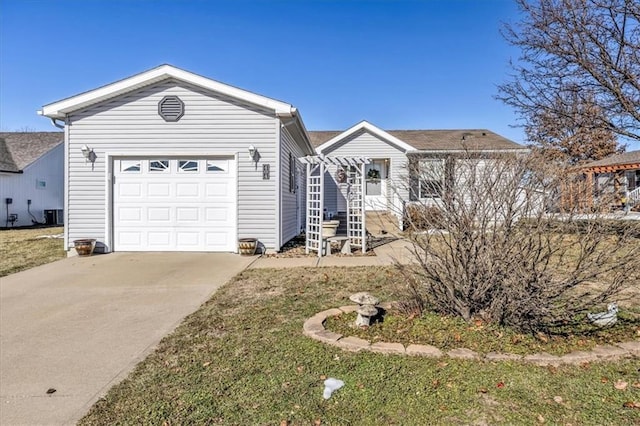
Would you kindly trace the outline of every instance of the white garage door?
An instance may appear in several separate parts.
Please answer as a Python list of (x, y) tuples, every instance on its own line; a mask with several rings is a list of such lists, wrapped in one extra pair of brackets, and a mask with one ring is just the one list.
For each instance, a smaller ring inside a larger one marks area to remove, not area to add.
[(122, 251), (236, 251), (236, 167), (234, 157), (188, 158), (160, 158), (123, 158), (114, 160), (114, 250)]

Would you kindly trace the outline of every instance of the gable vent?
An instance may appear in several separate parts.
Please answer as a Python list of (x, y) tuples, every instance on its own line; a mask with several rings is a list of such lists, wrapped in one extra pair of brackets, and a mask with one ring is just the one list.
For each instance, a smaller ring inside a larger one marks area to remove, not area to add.
[(170, 122), (177, 122), (184, 114), (184, 103), (176, 96), (166, 96), (158, 103), (158, 113), (165, 121)]

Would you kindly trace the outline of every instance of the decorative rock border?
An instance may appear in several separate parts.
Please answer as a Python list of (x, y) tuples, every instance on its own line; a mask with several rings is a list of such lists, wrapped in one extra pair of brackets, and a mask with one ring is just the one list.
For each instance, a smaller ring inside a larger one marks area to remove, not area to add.
[[(444, 352), (438, 348), (430, 345), (409, 344), (405, 347), (402, 343), (372, 342), (353, 336), (345, 336), (325, 329), (324, 323), (328, 317), (354, 312), (359, 306), (350, 305), (330, 309), (320, 312), (309, 318), (303, 325), (303, 333), (307, 336), (327, 344), (352, 352), (369, 351), (378, 353), (430, 357), (437, 358), (447, 356), (451, 358), (460, 359), (495, 361), (521, 361), (541, 366), (558, 366), (562, 364), (578, 365), (586, 362), (611, 361), (634, 357), (640, 357), (640, 339), (611, 345), (600, 345), (587, 352), (583, 351), (575, 351), (562, 356), (557, 356), (542, 352), (525, 356), (516, 354), (491, 352), (483, 356), (467, 348), (457, 348)], [(390, 303), (381, 303), (381, 308), (389, 310)]]

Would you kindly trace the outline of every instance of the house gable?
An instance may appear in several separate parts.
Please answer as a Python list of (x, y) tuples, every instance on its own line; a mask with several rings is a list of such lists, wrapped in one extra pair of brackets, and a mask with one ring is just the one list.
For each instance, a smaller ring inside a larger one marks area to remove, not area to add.
[(415, 150), (413, 147), (385, 131), (377, 127), (366, 121), (362, 121), (343, 132), (335, 136), (326, 142), (317, 147), (316, 151), (321, 154), (327, 154), (330, 152), (335, 151), (338, 147), (343, 146), (350, 141), (357, 138), (357, 136), (366, 132), (380, 140), (394, 147), (395, 149), (404, 153)]
[(290, 115), (294, 114), (296, 110), (292, 105), (266, 97), (213, 80), (169, 65), (161, 65), (161, 66), (101, 87), (51, 104), (45, 105), (39, 113), (50, 118), (64, 119), (66, 114), (145, 87), (169, 79), (175, 79), (255, 105), (272, 110), (277, 114)]

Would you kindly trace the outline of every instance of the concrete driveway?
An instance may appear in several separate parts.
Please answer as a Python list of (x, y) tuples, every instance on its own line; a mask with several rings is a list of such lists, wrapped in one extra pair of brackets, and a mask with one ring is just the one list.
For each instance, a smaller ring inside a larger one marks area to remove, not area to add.
[[(136, 364), (152, 351), (160, 339), (172, 331), (185, 316), (193, 312), (223, 284), (250, 264), (255, 258), (230, 254), (208, 253), (115, 253), (82, 258), (69, 258), (5, 277), (0, 279), (0, 425), (73, 424), (112, 386), (126, 377)], [(49, 388), (57, 389), (53, 394), (46, 394)]]

